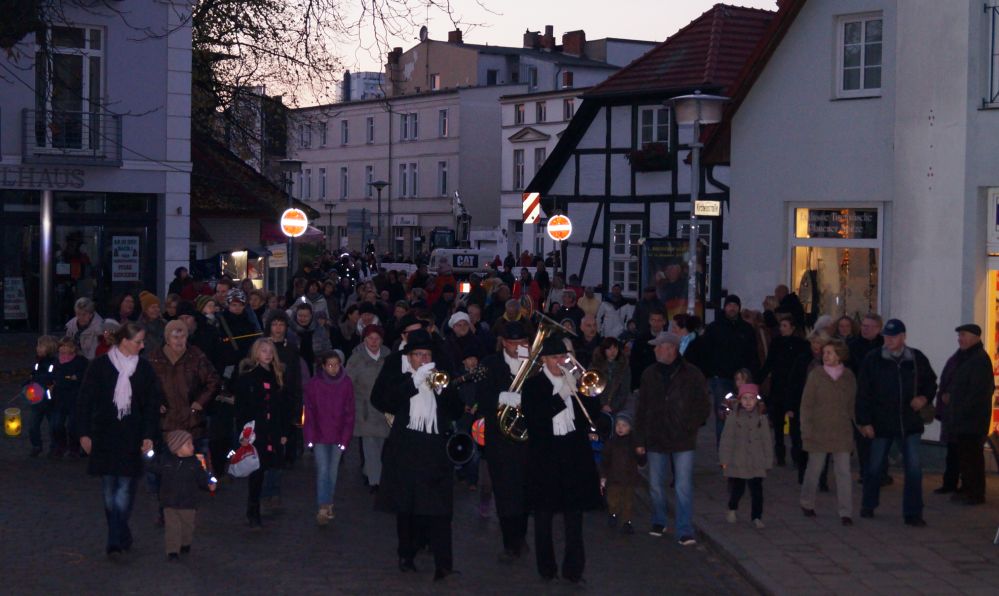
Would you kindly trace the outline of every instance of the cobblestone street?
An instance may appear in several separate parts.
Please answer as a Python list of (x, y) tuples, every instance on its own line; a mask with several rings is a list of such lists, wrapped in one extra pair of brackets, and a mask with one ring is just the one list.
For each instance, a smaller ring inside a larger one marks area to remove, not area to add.
[[(0, 569), (5, 594), (134, 594), (330, 594), (407, 593), (550, 594), (577, 591), (565, 582), (544, 585), (536, 574), (533, 557), (508, 567), (496, 561), (501, 542), (497, 520), (481, 520), (476, 509), (477, 496), (462, 485), (457, 487), (454, 521), (455, 566), (462, 574), (448, 578), (444, 586), (432, 582), (432, 559), (426, 553), (417, 558), (418, 575), (402, 575), (396, 568), (394, 517), (372, 510), (372, 500), (360, 477), (356, 448), (350, 450), (341, 471), (336, 501), (336, 520), (322, 530), (315, 525), (313, 461), (308, 457), (283, 478), (284, 513), (265, 517), (263, 531), (253, 532), (245, 526), (246, 481), (224, 480), (216, 497), (204, 494), (199, 511), (192, 554), (175, 564), (165, 561), (162, 530), (154, 527), (156, 500), (141, 483), (131, 521), (136, 546), (121, 561), (109, 562), (104, 555), (105, 526), (98, 479), (85, 475), (85, 461), (30, 459), (27, 437), (0, 440), (0, 534), (5, 554)], [(659, 540), (646, 535), (648, 512), (641, 507), (635, 536), (623, 536), (606, 528), (604, 514), (595, 511), (585, 518), (587, 560), (585, 592), (597, 594), (755, 594), (755, 589), (705, 545), (685, 549), (674, 544), (672, 533)]]

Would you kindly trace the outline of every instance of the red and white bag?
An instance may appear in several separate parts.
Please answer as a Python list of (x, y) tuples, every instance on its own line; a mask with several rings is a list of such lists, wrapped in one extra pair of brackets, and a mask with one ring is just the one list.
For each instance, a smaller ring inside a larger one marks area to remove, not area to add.
[(241, 446), (229, 456), (227, 471), (230, 475), (236, 478), (241, 478), (246, 477), (260, 468), (260, 462), (257, 451), (253, 445), (255, 438), (254, 430), (255, 426), (255, 421), (251, 421), (244, 426), (240, 434), (240, 440), (246, 439), (247, 444)]

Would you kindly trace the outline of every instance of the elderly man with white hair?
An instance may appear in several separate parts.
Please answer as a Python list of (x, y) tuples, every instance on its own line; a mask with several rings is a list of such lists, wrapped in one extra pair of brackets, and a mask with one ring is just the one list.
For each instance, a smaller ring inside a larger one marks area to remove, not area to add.
[(96, 306), (90, 298), (82, 297), (77, 300), (74, 305), (75, 316), (66, 325), (65, 337), (71, 338), (80, 349), (80, 353), (89, 360), (94, 360), (96, 350), (103, 333), (103, 320), (96, 312)]

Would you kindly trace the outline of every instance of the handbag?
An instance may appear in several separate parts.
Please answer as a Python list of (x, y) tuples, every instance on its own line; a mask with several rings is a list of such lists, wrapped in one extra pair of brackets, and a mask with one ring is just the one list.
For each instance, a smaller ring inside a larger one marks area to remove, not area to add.
[(235, 478), (242, 478), (248, 476), (260, 468), (260, 460), (256, 449), (253, 445), (255, 438), (254, 430), (255, 422), (251, 421), (246, 424), (240, 434), (240, 438), (247, 440), (247, 444), (241, 446), (229, 455), (228, 461), (227, 472)]

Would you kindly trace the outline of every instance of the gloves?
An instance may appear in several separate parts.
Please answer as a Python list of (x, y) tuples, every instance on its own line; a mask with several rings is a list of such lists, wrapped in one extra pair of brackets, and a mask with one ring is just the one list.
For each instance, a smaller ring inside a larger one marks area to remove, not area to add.
[(435, 367), (435, 363), (430, 362), (421, 366), (415, 371), (412, 374), (414, 387), (418, 388), (422, 385), (425, 384), (431, 372)]
[(499, 404), (514, 407), (519, 407), (521, 403), (522, 394), (508, 391), (503, 391), (499, 393)]

